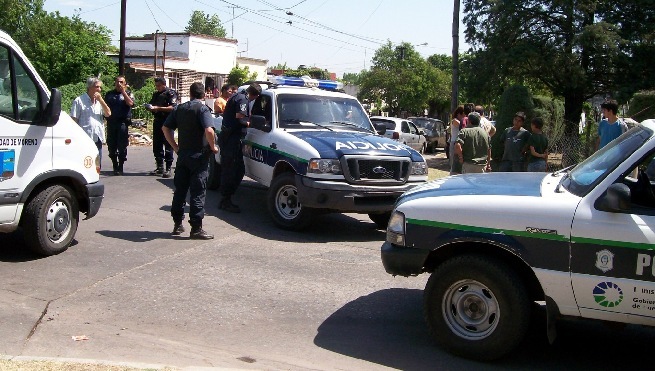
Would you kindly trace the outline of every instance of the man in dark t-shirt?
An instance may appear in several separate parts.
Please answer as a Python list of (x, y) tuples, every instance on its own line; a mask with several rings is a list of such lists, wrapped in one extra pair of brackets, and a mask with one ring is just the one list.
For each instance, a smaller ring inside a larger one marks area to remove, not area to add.
[(105, 96), (105, 101), (111, 110), (111, 114), (107, 119), (107, 141), (108, 155), (113, 163), (113, 175), (123, 175), (123, 170), (124, 162), (127, 161), (127, 148), (129, 143), (128, 136), (128, 128), (132, 115), (131, 109), (134, 104), (134, 96), (129, 90), (125, 77), (121, 75), (116, 77), (114, 90), (110, 91)]
[[(162, 127), (168, 116), (177, 103), (177, 93), (166, 86), (166, 80), (162, 77), (155, 77), (155, 86), (156, 90), (153, 94), (150, 103), (145, 106), (154, 115), (153, 130), (153, 152), (156, 163), (156, 169), (149, 174), (156, 175), (166, 178), (171, 178), (171, 168), (174, 158), (172, 149), (169, 144), (163, 136)], [(164, 169), (164, 162), (166, 166)]]

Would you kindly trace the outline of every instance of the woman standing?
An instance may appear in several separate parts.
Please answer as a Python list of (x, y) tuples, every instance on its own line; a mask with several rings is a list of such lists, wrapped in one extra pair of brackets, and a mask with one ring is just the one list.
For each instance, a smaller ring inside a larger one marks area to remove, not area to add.
[(450, 123), (450, 128), (451, 132), (449, 145), (450, 163), (451, 168), (450, 175), (461, 174), (462, 170), (462, 166), (460, 162), (454, 160), (454, 152), (455, 142), (458, 136), (459, 132), (464, 126), (464, 119), (465, 115), (463, 106), (459, 106), (453, 113), (452, 117), (453, 117)]

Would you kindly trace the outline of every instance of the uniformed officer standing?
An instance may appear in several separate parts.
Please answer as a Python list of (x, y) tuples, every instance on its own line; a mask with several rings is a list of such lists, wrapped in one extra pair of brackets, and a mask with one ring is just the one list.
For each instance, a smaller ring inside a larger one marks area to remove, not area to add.
[[(171, 178), (171, 168), (174, 158), (172, 148), (163, 136), (162, 127), (166, 119), (177, 103), (177, 93), (166, 86), (166, 80), (162, 77), (155, 77), (155, 84), (156, 90), (153, 94), (150, 103), (145, 107), (154, 114), (153, 133), (153, 152), (156, 162), (156, 169), (149, 174), (152, 175), (158, 175), (167, 178)], [(167, 167), (164, 170), (164, 161)]]
[(106, 94), (105, 100), (111, 111), (111, 115), (107, 119), (107, 139), (108, 155), (113, 163), (113, 175), (123, 175), (123, 167), (124, 163), (127, 159), (128, 133), (128, 126), (132, 116), (132, 107), (134, 104), (134, 97), (129, 90), (124, 76), (117, 76), (115, 80), (115, 88)]
[(245, 173), (241, 144), (241, 140), (245, 135), (249, 124), (248, 117), (249, 102), (255, 100), (261, 93), (261, 89), (260, 85), (256, 83), (252, 83), (245, 91), (233, 95), (227, 102), (223, 116), (222, 126), (219, 138), (219, 143), (221, 150), (221, 176), (220, 191), (223, 196), (218, 208), (229, 212), (240, 213), (240, 208), (231, 202), (231, 196), (235, 193), (243, 178)]
[[(184, 208), (187, 192), (190, 192), (190, 201), (189, 222), (191, 226), (190, 239), (210, 239), (214, 237), (203, 230), (202, 226), (208, 171), (209, 159), (212, 153), (217, 153), (218, 149), (215, 144), (215, 136), (211, 111), (203, 102), (205, 91), (202, 83), (196, 82), (191, 85), (190, 90), (191, 100), (176, 107), (164, 123), (163, 133), (167, 141), (177, 154), (177, 160), (174, 181), (175, 190), (172, 201), (171, 212), (174, 222), (173, 235), (179, 235), (185, 231), (182, 222), (184, 218)], [(174, 133), (177, 128), (179, 144), (175, 142)]]

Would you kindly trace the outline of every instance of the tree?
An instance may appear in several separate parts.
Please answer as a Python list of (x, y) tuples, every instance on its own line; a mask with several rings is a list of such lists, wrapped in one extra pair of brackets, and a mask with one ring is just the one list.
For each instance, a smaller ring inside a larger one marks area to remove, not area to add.
[(381, 101), (385, 103), (392, 114), (398, 116), (403, 110), (415, 114), (428, 107), (428, 101), (435, 93), (446, 87), (449, 94), (450, 88), (447, 84), (443, 84), (443, 79), (438, 70), (432, 66), (416, 52), (411, 44), (405, 43), (394, 46), (390, 41), (375, 51), (372, 68), (362, 76), (358, 99), (365, 101), (374, 102)]
[(344, 73), (342, 79), (343, 83), (345, 84), (354, 85), (356, 86), (361, 84), (361, 81), (363, 77), (367, 71), (363, 70), (358, 73)]
[[(484, 90), (491, 90), (490, 85), (510, 82), (537, 81), (545, 86), (556, 96), (564, 97), (566, 129), (568, 135), (577, 135), (577, 127), (584, 101), (597, 94), (610, 94), (622, 85), (619, 61), (629, 57), (629, 51), (622, 49), (628, 34), (625, 28), (635, 29), (633, 36), (639, 35), (639, 40), (647, 40), (646, 35), (654, 29), (653, 22), (643, 25), (646, 20), (653, 20), (654, 10), (650, 0), (631, 0), (624, 2), (605, 0), (507, 0), (502, 2), (491, 0), (465, 0), (466, 39), (475, 51), (474, 69)], [(620, 27), (612, 19), (614, 13), (624, 14)], [(639, 18), (628, 11), (640, 3)], [(639, 27), (627, 27), (640, 23)]]
[(244, 68), (240, 68), (238, 64), (232, 68), (228, 76), (227, 84), (240, 86), (244, 84), (245, 82), (250, 81), (256, 80), (257, 76), (257, 72), (250, 73), (248, 65), (243, 67)]
[(295, 69), (285, 69), (285, 75), (287, 76), (300, 77), (304, 76), (308, 76), (315, 79), (328, 80), (330, 79), (330, 73), (326, 70), (315, 67), (307, 67), (302, 65)]
[(206, 14), (202, 11), (195, 10), (192, 14), (185, 31), (189, 33), (199, 34), (212, 36), (222, 38), (226, 37), (226, 31), (219, 18), (216, 14), (212, 15)]
[(20, 39), (21, 31), (25, 31), (27, 26), (31, 24), (34, 16), (43, 12), (43, 8), (44, 0), (0, 0), (0, 9), (3, 9), (0, 13), (0, 28), (12, 36), (16, 40)]

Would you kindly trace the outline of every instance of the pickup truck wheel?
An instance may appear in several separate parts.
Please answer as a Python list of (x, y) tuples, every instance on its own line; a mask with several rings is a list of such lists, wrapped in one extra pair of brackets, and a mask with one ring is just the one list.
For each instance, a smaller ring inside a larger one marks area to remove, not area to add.
[(21, 222), (27, 246), (36, 253), (47, 256), (58, 254), (66, 250), (74, 238), (77, 229), (79, 218), (79, 208), (76, 199), (71, 195), (71, 191), (66, 187), (59, 185), (54, 185), (42, 190), (31, 199), (24, 210)]
[(376, 214), (368, 214), (369, 218), (376, 224), (379, 229), (386, 229), (391, 215), (391, 212), (384, 212), (386, 213)]
[(428, 280), (424, 293), (424, 314), (431, 333), (439, 345), (451, 353), (471, 359), (487, 361), (499, 358), (510, 352), (521, 342), (528, 328), (531, 308), (526, 289), (518, 275), (507, 265), (496, 259), (475, 255), (465, 255), (450, 259), (438, 267)]
[(274, 222), (277, 226), (283, 229), (294, 230), (301, 230), (307, 227), (311, 223), (312, 217), (312, 210), (301, 205), (298, 196), (298, 191), (295, 182), (295, 176), (291, 173), (284, 173), (274, 178), (271, 184), (268, 195), (268, 207)]
[(207, 185), (207, 189), (211, 190), (215, 190), (220, 188), (221, 167), (222, 166), (215, 161), (214, 155), (211, 155), (209, 162), (208, 174)]

